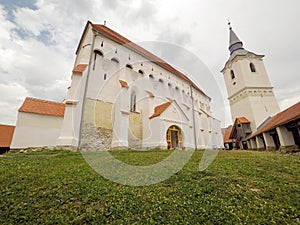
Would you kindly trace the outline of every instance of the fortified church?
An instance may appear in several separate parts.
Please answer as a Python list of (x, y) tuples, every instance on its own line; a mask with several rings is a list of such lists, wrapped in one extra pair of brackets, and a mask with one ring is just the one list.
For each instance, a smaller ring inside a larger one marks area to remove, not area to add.
[[(77, 49), (71, 84), (68, 90), (66, 99), (62, 104), (28, 97), (20, 108), (11, 146), (12, 149), (39, 147), (66, 147), (74, 149), (108, 150), (114, 148), (147, 149), (157, 148), (164, 149), (184, 149), (223, 148), (220, 121), (213, 117), (210, 107), (211, 98), (185, 75), (161, 59), (112, 30), (104, 25), (94, 24), (88, 21), (86, 25)], [(224, 73), (231, 73), (228, 64)], [(259, 61), (261, 56), (255, 56)], [(255, 65), (260, 69), (261, 64)], [(199, 74), (200, 77), (206, 74)], [(269, 94), (270, 89), (266, 88)]]

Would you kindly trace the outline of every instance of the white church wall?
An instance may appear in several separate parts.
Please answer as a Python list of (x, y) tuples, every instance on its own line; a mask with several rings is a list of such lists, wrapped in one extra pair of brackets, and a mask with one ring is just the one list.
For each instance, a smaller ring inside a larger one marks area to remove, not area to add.
[(262, 94), (262, 97), (258, 92), (255, 96), (251, 96), (249, 99), (251, 108), (255, 109), (255, 112), (252, 112), (256, 126), (256, 128), (262, 124), (269, 116), (274, 116), (277, 112), (278, 114), (279, 108), (276, 100), (271, 93), (270, 97), (265, 94)]
[(82, 38), (82, 41), (80, 46), (78, 46), (78, 52), (77, 56), (75, 60), (75, 65), (82, 64), (88, 64), (89, 62), (91, 49), (92, 47), (93, 38), (93, 34), (91, 29), (88, 29), (88, 33), (87, 31)]
[[(240, 64), (239, 61), (236, 63), (229, 63), (228, 62), (227, 67), (224, 71), (224, 77), (228, 95), (229, 98), (239, 91), (244, 87), (244, 79), (242, 75), (241, 77), (242, 71), (242, 69)], [(234, 78), (232, 78), (231, 70), (234, 74)], [(237, 62), (237, 59), (236, 60)]]
[[(254, 87), (271, 87), (270, 81), (268, 76), (265, 76), (267, 73), (262, 60), (260, 59), (243, 59), (245, 60), (240, 60), (241, 67), (243, 68), (242, 73), (244, 74), (243, 76), (247, 85), (247, 86)], [(251, 72), (250, 65), (250, 63), (253, 63), (254, 67), (255, 65), (256, 72)]]
[(11, 149), (17, 149), (37, 147), (55, 147), (57, 139), (59, 135), (63, 119), (62, 117), (51, 116), (31, 113), (19, 112), (18, 115), (17, 122), (12, 141)]
[(81, 75), (73, 75), (75, 78), (74, 82), (71, 82), (71, 87), (68, 92), (67, 96), (72, 99), (66, 99), (66, 101), (75, 101), (75, 104), (67, 105), (66, 106), (65, 112), (60, 133), (59, 137), (58, 137), (56, 145), (59, 146), (68, 146), (73, 148), (77, 148), (79, 139), (82, 114), (83, 101), (84, 89), (85, 84), (88, 70), (88, 68), (86, 68)]

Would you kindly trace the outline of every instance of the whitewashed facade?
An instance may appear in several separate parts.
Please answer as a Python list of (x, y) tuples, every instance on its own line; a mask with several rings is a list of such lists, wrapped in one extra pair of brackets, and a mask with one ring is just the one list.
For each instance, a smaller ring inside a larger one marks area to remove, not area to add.
[(154, 55), (133, 44), (124, 45), (128, 40), (106, 27), (88, 22), (86, 26), (77, 50), (71, 85), (67, 94), (65, 115), (60, 135), (57, 141), (57, 146), (71, 146), (75, 148), (90, 149), (129, 148), (137, 149), (144, 148), (180, 149), (201, 148), (223, 148), (220, 121), (212, 117), (210, 106), (210, 98), (186, 77), (165, 62), (157, 61)]

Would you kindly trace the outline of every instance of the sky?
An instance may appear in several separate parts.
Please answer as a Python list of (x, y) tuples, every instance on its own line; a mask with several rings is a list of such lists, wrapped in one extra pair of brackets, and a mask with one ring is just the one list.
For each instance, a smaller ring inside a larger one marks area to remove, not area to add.
[[(228, 19), (230, 20), (234, 31), (244, 43), (244, 48), (252, 52), (265, 55), (264, 62), (279, 105), (282, 110), (300, 101), (300, 76), (299, 72), (300, 54), (300, 30), (299, 26), (300, 16), (300, 0), (254, 0), (250, 1), (232, 0), (190, 0), (186, 1), (174, 0), (67, 0), (0, 0), (0, 123), (15, 125), (18, 109), (26, 97), (33, 97), (61, 102), (65, 99), (71, 80), (71, 72), (74, 65), (75, 52), (85, 25), (88, 20), (94, 23), (102, 24), (106, 20), (106, 25), (134, 42), (141, 43), (156, 41), (166, 43), (183, 48), (198, 58), (208, 69), (210, 73), (200, 73), (196, 79), (198, 84), (204, 92), (212, 98), (212, 109), (215, 117), (222, 121), (222, 126), (226, 126), (232, 122), (227, 98), (227, 94), (221, 71), (229, 57), (228, 44), (229, 40)], [(200, 82), (206, 77), (213, 81), (209, 84)]]

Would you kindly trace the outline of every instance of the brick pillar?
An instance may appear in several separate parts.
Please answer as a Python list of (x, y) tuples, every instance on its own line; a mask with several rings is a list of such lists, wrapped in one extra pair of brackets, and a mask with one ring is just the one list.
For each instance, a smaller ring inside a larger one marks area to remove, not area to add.
[(269, 151), (276, 150), (276, 147), (273, 139), (271, 135), (269, 134), (271, 133), (263, 133), (263, 135), (266, 145), (266, 150), (271, 150)]
[(297, 148), (295, 144), (294, 138), (293, 137), (292, 132), (289, 132), (285, 126), (279, 126), (281, 127), (277, 127), (276, 130), (277, 131), (280, 143), (280, 151), (287, 152), (291, 151), (292, 150)]

